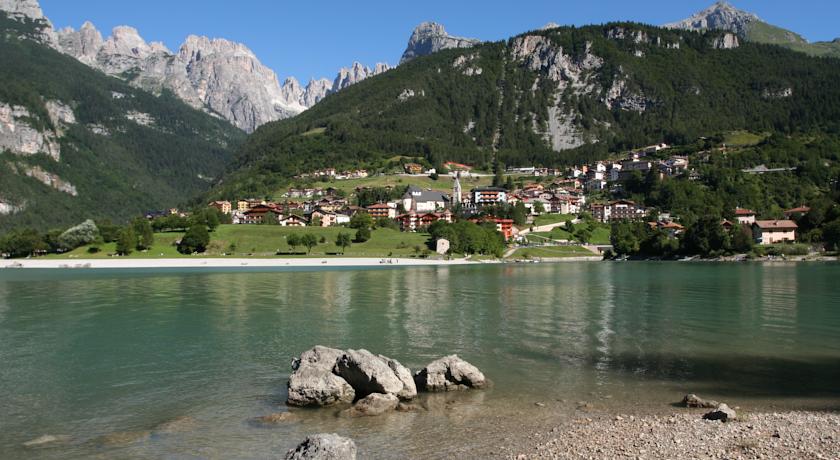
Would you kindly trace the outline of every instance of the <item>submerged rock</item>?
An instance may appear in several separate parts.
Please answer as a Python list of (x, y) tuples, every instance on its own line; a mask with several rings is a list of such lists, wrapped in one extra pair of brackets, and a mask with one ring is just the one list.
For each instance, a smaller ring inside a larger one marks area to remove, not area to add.
[(122, 446), (148, 440), (151, 438), (151, 431), (143, 430), (145, 431), (137, 431), (117, 432), (102, 436), (98, 440), (98, 444), (104, 446)]
[(366, 350), (349, 350), (336, 361), (334, 372), (348, 382), (353, 388), (357, 397), (363, 397), (375, 393), (390, 394), (402, 399), (410, 399), (416, 397), (417, 392), (415, 384), (410, 378), (410, 371), (398, 362), (385, 357), (374, 355)]
[(721, 404), (716, 401), (710, 400), (705, 400), (701, 398), (694, 394), (689, 394), (684, 397), (682, 402), (685, 407), (694, 408), (715, 408)]
[(352, 417), (372, 416), (376, 416), (393, 411), (397, 408), (400, 403), (398, 397), (392, 394), (373, 393), (358, 401), (352, 408), (348, 410), (348, 414)]
[(275, 413), (263, 416), (256, 417), (250, 420), (250, 424), (260, 427), (268, 427), (298, 421), (298, 417), (292, 413), (286, 412), (279, 413)]
[(431, 392), (464, 390), (473, 388), (478, 389), (483, 388), (488, 384), (484, 375), (479, 369), (455, 355), (451, 355), (432, 362), (414, 376), (416, 387), (422, 391), (427, 391)]
[(289, 379), (287, 404), (295, 406), (328, 406), (341, 403), (351, 403), (356, 397), (354, 389), (347, 381), (332, 373), (338, 359), (345, 351), (320, 346), (315, 347), (303, 353), (300, 358), (294, 360), (292, 366), (294, 371)]
[(736, 412), (732, 409), (726, 404), (719, 404), (714, 411), (706, 413), (703, 417), (704, 420), (707, 420), (727, 422), (735, 420), (737, 417)]
[(194, 418), (187, 416), (182, 416), (162, 423), (156, 427), (154, 431), (157, 433), (162, 433), (166, 434), (177, 433), (194, 430), (196, 427), (197, 423)]
[(353, 440), (342, 437), (336, 434), (316, 434), (308, 437), (294, 449), (290, 450), (285, 457), (286, 460), (355, 460), (357, 455), (357, 449)]
[(66, 435), (44, 435), (29, 441), (23, 443), (23, 446), (29, 448), (34, 448), (47, 447), (54, 444), (65, 443), (69, 442), (72, 438)]

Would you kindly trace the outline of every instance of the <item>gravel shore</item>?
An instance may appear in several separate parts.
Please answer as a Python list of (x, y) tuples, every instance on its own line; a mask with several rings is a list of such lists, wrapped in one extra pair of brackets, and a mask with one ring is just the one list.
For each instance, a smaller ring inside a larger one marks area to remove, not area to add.
[(800, 412), (738, 414), (739, 420), (726, 423), (702, 420), (702, 415), (709, 410), (688, 410), (669, 416), (627, 416), (623, 415), (582, 417), (532, 437), (533, 448), (513, 454), (510, 458), (518, 460), (533, 459), (611, 459), (615, 458), (656, 459), (840, 459), (840, 413)]

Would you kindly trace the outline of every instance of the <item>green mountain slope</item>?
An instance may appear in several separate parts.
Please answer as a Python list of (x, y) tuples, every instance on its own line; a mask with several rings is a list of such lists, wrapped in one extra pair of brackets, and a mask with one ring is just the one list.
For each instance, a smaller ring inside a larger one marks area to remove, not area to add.
[(758, 21), (750, 24), (744, 38), (752, 42), (757, 43), (778, 45), (813, 56), (824, 57), (835, 57), (840, 58), (840, 40), (836, 40), (831, 42), (818, 42), (810, 43), (798, 34), (782, 28), (765, 23), (766, 22)]
[(266, 125), (251, 136), (238, 154), (234, 168), (214, 190), (212, 196), (261, 195), (277, 190), (294, 174), (324, 167), (384, 166), (395, 156), (421, 156), (435, 164), (449, 160), (489, 167), (497, 159), (507, 165), (559, 165), (605, 157), (607, 153), (657, 142), (686, 143), (709, 133), (737, 129), (786, 133), (840, 128), (840, 87), (834, 83), (840, 72), (840, 61), (816, 59), (777, 47), (747, 43), (733, 49), (718, 49), (727, 43), (723, 32), (696, 33), (625, 23), (578, 28), (566, 27), (527, 33), (504, 42), (484, 44), (470, 50), (448, 50), (412, 62), (332, 96), (296, 118)]
[[(205, 192), (230, 162), (232, 151), (242, 143), (244, 134), (227, 123), (195, 110), (168, 94), (158, 97), (136, 89), (117, 79), (109, 77), (26, 37), (37, 33), (39, 24), (31, 22), (23, 23), (0, 16), (0, 118), (0, 178), (0, 230), (23, 225), (43, 228), (77, 223), (87, 218), (125, 219), (149, 210), (175, 206)], [(32, 148), (25, 143), (25, 136), (48, 140), (49, 148)], [(55, 107), (63, 108), (66, 114), (56, 116)]]

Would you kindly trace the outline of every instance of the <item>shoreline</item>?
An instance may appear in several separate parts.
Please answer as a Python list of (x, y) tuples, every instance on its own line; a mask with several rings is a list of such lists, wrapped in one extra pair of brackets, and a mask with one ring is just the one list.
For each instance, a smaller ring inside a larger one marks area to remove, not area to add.
[(87, 259), (12, 259), (0, 261), (0, 268), (13, 269), (148, 269), (171, 268), (175, 269), (192, 268), (314, 268), (318, 267), (339, 268), (392, 267), (446, 266), (477, 265), (493, 262), (479, 262), (462, 259), (450, 260), (391, 258), (347, 258), (326, 257), (322, 258), (267, 258), (263, 259), (257, 258), (151, 258), (147, 259), (135, 258)]

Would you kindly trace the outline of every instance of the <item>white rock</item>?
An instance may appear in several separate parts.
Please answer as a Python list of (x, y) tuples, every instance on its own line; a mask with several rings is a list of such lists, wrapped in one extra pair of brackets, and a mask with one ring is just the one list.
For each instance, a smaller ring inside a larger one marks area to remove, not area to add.
[(433, 22), (425, 22), (416, 27), (411, 37), (406, 49), (401, 59), (401, 64), (422, 56), (426, 56), (442, 50), (456, 48), (470, 48), (480, 43), (479, 40), (453, 36), (448, 34), (443, 25)]
[(27, 119), (33, 117), (25, 107), (19, 106), (14, 106), (0, 102), (0, 150), (7, 150), (16, 155), (28, 156), (43, 153), (58, 161), (60, 157), (60, 147), (57, 133), (50, 130), (39, 131), (30, 125)]

